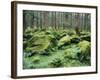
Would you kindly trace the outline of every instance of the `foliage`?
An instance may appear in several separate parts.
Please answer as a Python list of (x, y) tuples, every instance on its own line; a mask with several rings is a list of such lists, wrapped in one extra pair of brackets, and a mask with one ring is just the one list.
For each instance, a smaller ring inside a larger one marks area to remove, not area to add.
[(34, 57), (32, 60), (33, 63), (39, 63), (40, 59), (39, 57)]
[(85, 59), (89, 59), (91, 49), (90, 48), (90, 42), (84, 40), (80, 42), (79, 41), (78, 45), (81, 51), (82, 52), (78, 54), (78, 55), (81, 61), (82, 60), (83, 61)]
[(89, 38), (90, 40), (90, 33), (88, 32), (80, 32), (80, 35), (77, 35), (73, 29), (72, 31), (60, 29), (60, 30), (51, 29), (51, 28), (47, 30), (45, 29), (35, 29), (28, 27), (27, 28), (23, 33), (23, 44), (24, 56), (23, 63), (24, 69), (46, 68), (61, 67), (67, 67), (82, 66), (86, 66), (91, 64), (90, 57), (91, 59), (90, 52), (91, 44)]
[(80, 37), (77, 35), (72, 35), (71, 38), (71, 43), (76, 43), (80, 42)]
[(58, 46), (61, 46), (65, 44), (70, 44), (70, 41), (71, 39), (69, 35), (67, 35), (63, 37), (58, 41)]
[(61, 67), (62, 66), (62, 62), (60, 58), (55, 58), (54, 61), (53, 59), (51, 63), (50, 61), (50, 66), (53, 67)]
[(91, 60), (90, 62), (91, 54), (90, 50), (91, 46), (91, 28), (90, 22), (91, 24), (91, 16), (89, 13), (85, 13), (67, 12), (63, 12), (49, 11), (45, 11), (27, 10), (23, 10), (23, 56), (23, 68), (26, 69), (44, 68), (63, 67), (68, 67), (83, 66), (87, 66), (91, 65)]
[(71, 47), (67, 49), (64, 51), (64, 57), (66, 58), (70, 58), (77, 59), (77, 54), (81, 52), (80, 51), (79, 47), (75, 46), (77, 45), (71, 45), (73, 46), (69, 46)]

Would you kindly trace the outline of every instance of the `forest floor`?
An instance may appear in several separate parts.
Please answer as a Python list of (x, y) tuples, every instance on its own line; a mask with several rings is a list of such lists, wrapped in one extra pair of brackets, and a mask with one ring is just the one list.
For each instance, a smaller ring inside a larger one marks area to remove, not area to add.
[(90, 66), (91, 64), (90, 57), (91, 59), (91, 49), (90, 49), (91, 47), (90, 32), (86, 32), (86, 31), (80, 33), (80, 35), (77, 35), (75, 31), (73, 30), (69, 31), (71, 30), (60, 30), (56, 31), (50, 30), (38, 30), (26, 29), (25, 33), (24, 31), (24, 37), (23, 35), (24, 41), (23, 40), (24, 44), (23, 42), (24, 49), (23, 47), (24, 52), (24, 56), (23, 61), (24, 62), (23, 67), (24, 69), (28, 69), (43, 68), (49, 68), (66, 67), (71, 67), (86, 66)]

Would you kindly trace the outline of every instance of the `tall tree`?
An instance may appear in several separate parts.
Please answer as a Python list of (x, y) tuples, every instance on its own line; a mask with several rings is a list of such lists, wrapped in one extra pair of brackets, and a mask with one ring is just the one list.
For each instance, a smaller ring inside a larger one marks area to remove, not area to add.
[(75, 21), (76, 19), (75, 26), (75, 30), (78, 35), (80, 34), (80, 14), (79, 13), (75, 13)]

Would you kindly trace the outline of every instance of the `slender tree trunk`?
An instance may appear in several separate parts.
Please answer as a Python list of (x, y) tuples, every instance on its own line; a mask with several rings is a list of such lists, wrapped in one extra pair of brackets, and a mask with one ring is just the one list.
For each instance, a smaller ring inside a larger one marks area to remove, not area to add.
[(76, 13), (75, 18), (76, 22), (75, 26), (75, 30), (78, 35), (80, 34), (80, 29), (79, 31), (80, 27), (79, 29), (80, 25), (80, 17), (79, 13)]

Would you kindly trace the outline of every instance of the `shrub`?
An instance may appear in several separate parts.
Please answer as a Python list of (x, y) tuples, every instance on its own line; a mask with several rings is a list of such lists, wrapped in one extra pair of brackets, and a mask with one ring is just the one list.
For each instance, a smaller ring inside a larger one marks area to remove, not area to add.
[(59, 67), (63, 65), (61, 59), (60, 58), (56, 58), (53, 60), (52, 61), (50, 64), (51, 67)]
[(75, 59), (77, 59), (77, 55), (80, 51), (80, 50), (76, 45), (75, 48), (73, 44), (72, 46), (74, 47), (69, 48), (64, 51), (64, 58)]

